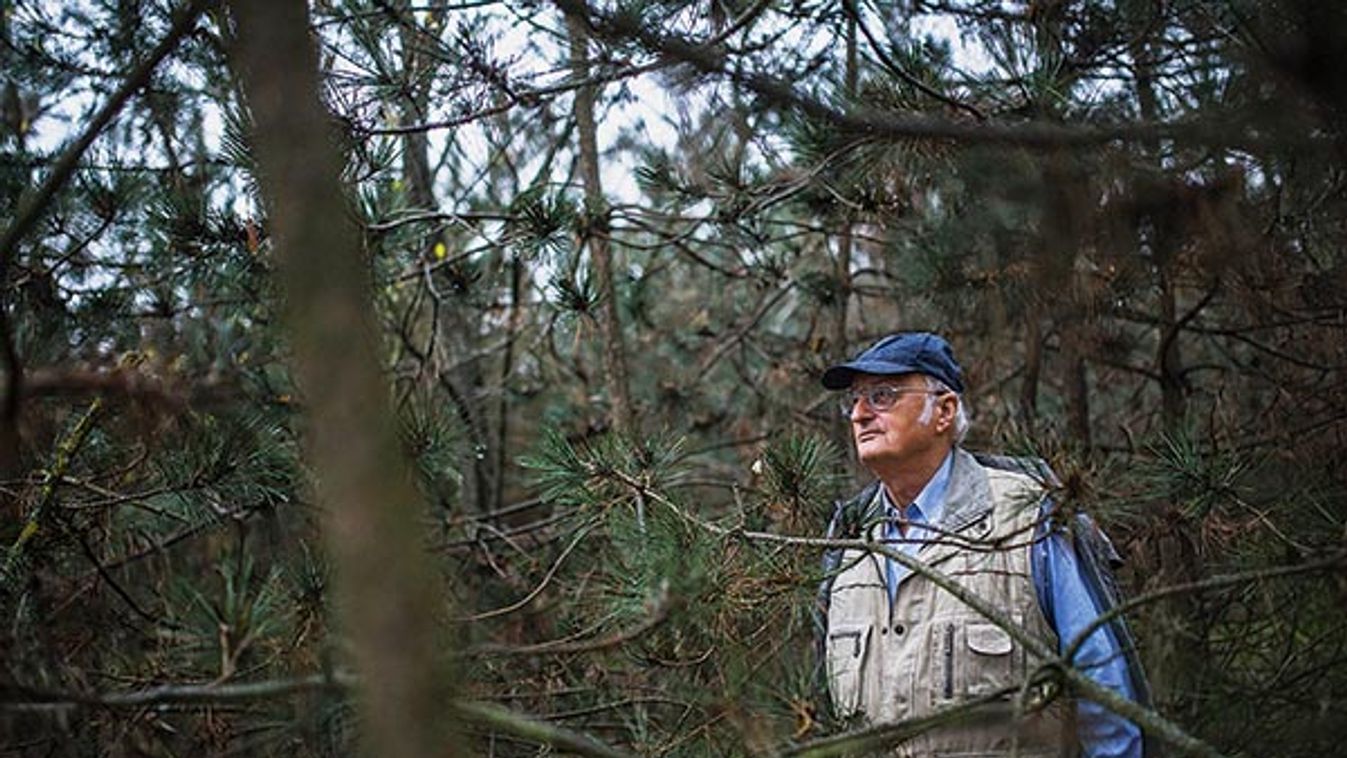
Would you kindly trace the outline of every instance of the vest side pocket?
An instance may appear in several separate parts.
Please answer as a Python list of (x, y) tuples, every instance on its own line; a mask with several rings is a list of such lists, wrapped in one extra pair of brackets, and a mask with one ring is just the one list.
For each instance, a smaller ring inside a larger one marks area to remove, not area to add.
[(839, 717), (848, 718), (864, 710), (862, 694), (866, 664), (869, 656), (871, 625), (867, 624), (835, 625), (827, 631), (827, 664), (829, 687), (835, 711)]

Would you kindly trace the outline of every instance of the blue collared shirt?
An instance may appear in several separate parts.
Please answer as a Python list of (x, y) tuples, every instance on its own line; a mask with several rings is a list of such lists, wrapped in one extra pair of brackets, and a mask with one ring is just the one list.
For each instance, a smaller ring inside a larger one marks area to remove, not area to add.
[[(1033, 543), (1031, 555), (1033, 580), (1041, 609), (1058, 636), (1060, 653), (1104, 610), (1098, 607), (1082, 573), (1075, 551), (1065, 535), (1054, 529)], [(890, 499), (886, 488), (881, 488), (886, 517), (885, 541), (907, 554), (915, 556), (931, 533), (928, 526), (939, 522), (944, 512), (945, 498), (954, 457), (951, 452), (905, 513), (907, 535), (900, 534), (897, 519), (903, 515)], [(1085, 756), (1092, 758), (1138, 758), (1143, 754), (1140, 730), (1131, 722), (1096, 703), (1082, 699), (1077, 703), (1078, 733)], [(1077, 651), (1074, 664), (1098, 683), (1136, 701), (1127, 666), (1127, 658), (1105, 626), (1095, 629)], [(886, 560), (890, 600), (911, 571), (893, 560)], [(1044, 502), (1044, 516), (1051, 504)]]

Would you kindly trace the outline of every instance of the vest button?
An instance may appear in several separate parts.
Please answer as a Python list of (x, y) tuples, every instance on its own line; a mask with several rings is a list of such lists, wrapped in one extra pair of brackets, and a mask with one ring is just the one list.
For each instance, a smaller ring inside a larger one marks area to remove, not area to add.
[(902, 624), (894, 624), (893, 630), (896, 635), (900, 635), (904, 633), (905, 630)]
[(881, 634), (883, 635), (888, 633), (888, 628), (886, 627), (882, 627), (881, 630)]

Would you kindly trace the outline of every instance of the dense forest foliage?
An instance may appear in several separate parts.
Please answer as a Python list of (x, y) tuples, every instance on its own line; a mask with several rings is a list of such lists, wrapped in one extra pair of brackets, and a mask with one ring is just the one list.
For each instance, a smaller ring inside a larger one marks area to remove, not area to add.
[(528, 755), (831, 755), (855, 749), (856, 732), (821, 708), (811, 638), (822, 534), (835, 500), (864, 483), (820, 371), (893, 330), (935, 330), (953, 342), (968, 377), (969, 448), (1043, 457), (1057, 472), (1062, 513), (1086, 512), (1106, 528), (1126, 562), (1119, 574), (1154, 694), (1148, 731), (1174, 754), (1316, 756), (1339, 754), (1347, 731), (1347, 115), (1347, 5), (1316, 0), (411, 0), (78, 0), (0, 0), (0, 752), (9, 755)]

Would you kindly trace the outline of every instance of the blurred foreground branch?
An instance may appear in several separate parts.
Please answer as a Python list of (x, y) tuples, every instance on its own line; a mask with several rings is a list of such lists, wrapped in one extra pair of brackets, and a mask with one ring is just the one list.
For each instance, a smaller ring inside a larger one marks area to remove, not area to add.
[[(7, 710), (46, 710), (82, 707), (131, 708), (164, 705), (217, 705), (286, 697), (300, 693), (324, 691), (342, 693), (358, 687), (357, 677), (345, 672), (333, 672), (295, 678), (220, 685), (174, 684), (121, 692), (87, 693), (48, 690), (12, 684), (0, 684), (0, 701)], [(496, 732), (543, 744), (571, 753), (598, 758), (624, 758), (627, 754), (581, 733), (553, 725), (490, 703), (450, 701), (446, 707), (454, 717), (464, 723), (480, 725)]]

